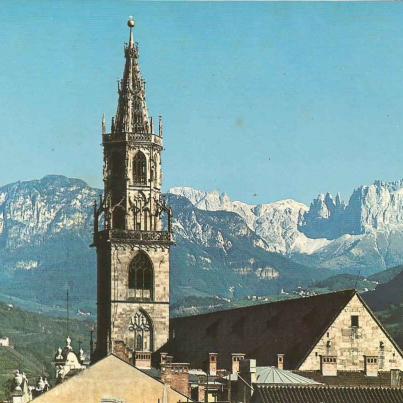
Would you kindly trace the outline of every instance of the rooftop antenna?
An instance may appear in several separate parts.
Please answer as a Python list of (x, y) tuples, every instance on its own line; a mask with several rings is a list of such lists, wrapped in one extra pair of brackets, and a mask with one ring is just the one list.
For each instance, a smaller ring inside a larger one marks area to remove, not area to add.
[(66, 293), (66, 324), (67, 336), (69, 336), (69, 291), (67, 288)]
[(94, 326), (92, 326), (90, 330), (90, 360), (91, 364), (93, 360), (94, 347), (93, 336), (94, 330)]
[(357, 290), (357, 283), (360, 276), (361, 270), (361, 268), (358, 272), (358, 273), (355, 280), (354, 289)]

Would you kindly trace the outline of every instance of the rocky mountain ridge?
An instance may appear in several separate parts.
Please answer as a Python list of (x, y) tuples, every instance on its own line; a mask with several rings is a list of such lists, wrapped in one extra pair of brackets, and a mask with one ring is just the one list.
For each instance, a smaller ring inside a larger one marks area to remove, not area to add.
[(355, 189), (347, 203), (343, 202), (338, 194), (334, 199), (330, 193), (322, 194), (312, 201), (309, 207), (293, 200), (284, 200), (268, 204), (253, 205), (231, 200), (227, 195), (216, 192), (203, 192), (184, 187), (170, 189), (170, 192), (188, 198), (197, 208), (212, 211), (233, 211), (243, 217), (248, 226), (267, 243), (269, 250), (280, 253), (302, 263), (327, 268), (338, 268), (374, 272), (400, 264), (403, 256), (403, 180), (392, 182), (376, 181), (372, 184)]
[[(371, 273), (403, 263), (403, 181), (391, 183), (377, 182), (354, 191), (348, 203), (343, 203), (339, 196), (321, 195), (308, 207), (293, 200), (284, 200), (269, 204), (255, 205), (234, 201), (224, 194), (203, 192), (189, 188), (172, 188), (166, 197), (174, 212), (174, 226), (176, 246), (172, 248), (171, 264), (172, 270), (172, 302), (191, 296), (234, 299), (257, 295), (276, 295), (282, 290), (307, 285), (338, 272)], [(15, 183), (0, 187), (0, 280), (3, 286), (0, 295), (3, 300), (11, 296), (32, 303), (63, 307), (67, 287), (82, 311), (93, 311), (95, 303), (96, 275), (95, 251), (89, 248), (92, 235), (92, 204), (101, 192), (80, 180), (50, 175), (40, 180)]]

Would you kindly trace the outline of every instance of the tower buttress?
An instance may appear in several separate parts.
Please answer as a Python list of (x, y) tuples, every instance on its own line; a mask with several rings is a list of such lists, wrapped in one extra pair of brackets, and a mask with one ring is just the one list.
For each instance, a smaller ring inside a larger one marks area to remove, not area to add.
[(148, 114), (145, 93), (145, 83), (140, 73), (138, 47), (133, 38), (134, 20), (129, 20), (128, 25), (130, 29), (129, 43), (125, 47), (125, 64), (123, 77), (118, 86), (118, 104), (116, 114), (111, 123), (111, 132), (107, 134), (105, 117), (102, 118), (102, 141), (104, 152), (104, 196), (99, 205), (94, 207), (94, 244), (97, 250), (98, 284), (98, 321), (96, 359), (113, 352), (136, 362), (136, 355), (143, 358), (160, 347), (168, 340), (169, 330), (169, 257), (172, 240), (171, 221), (171, 210), (166, 204), (161, 192), (162, 179), (161, 156), (163, 150), (162, 127), (161, 123), (158, 134), (154, 133), (152, 121)]

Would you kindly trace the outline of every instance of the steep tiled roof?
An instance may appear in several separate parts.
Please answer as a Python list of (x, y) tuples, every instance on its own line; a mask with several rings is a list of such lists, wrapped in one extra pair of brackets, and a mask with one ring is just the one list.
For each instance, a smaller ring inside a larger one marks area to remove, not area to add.
[(173, 319), (170, 324), (171, 332), (170, 342), (163, 349), (170, 352), (177, 360), (184, 360), (191, 363), (192, 368), (207, 368), (208, 352), (218, 352), (218, 366), (222, 368), (230, 368), (231, 353), (241, 352), (252, 358), (256, 358), (258, 366), (277, 365), (277, 353), (285, 353), (285, 369), (296, 369), (326, 330), (355, 294), (354, 289), (327, 294), (270, 303), (194, 316)]
[(251, 403), (294, 403), (298, 402), (321, 403), (339, 403), (343, 402), (360, 403), (403, 403), (403, 389), (397, 388), (373, 388), (349, 387), (295, 386), (261, 386), (256, 386)]

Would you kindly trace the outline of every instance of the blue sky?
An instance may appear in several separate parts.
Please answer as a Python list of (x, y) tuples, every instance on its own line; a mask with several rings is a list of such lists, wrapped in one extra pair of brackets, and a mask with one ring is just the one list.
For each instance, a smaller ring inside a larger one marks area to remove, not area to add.
[(353, 188), (377, 180), (395, 180), (403, 177), (403, 3), (243, 3), (96, 1), (10, 1), (2, 1), (0, 40), (0, 149), (0, 184), (43, 177), (47, 174), (61, 174), (84, 179), (92, 185), (102, 186), (101, 116), (104, 111), (109, 122), (116, 109), (117, 95), (117, 79), (123, 74), (123, 42), (128, 40), (127, 17), (132, 14), (138, 23), (134, 34), (140, 45), (142, 71), (147, 83), (148, 104), (152, 116), (163, 115), (165, 128), (164, 187), (187, 185), (206, 190), (226, 191), (232, 198), (255, 203), (291, 198), (307, 203), (320, 192), (339, 192), (347, 198)]

